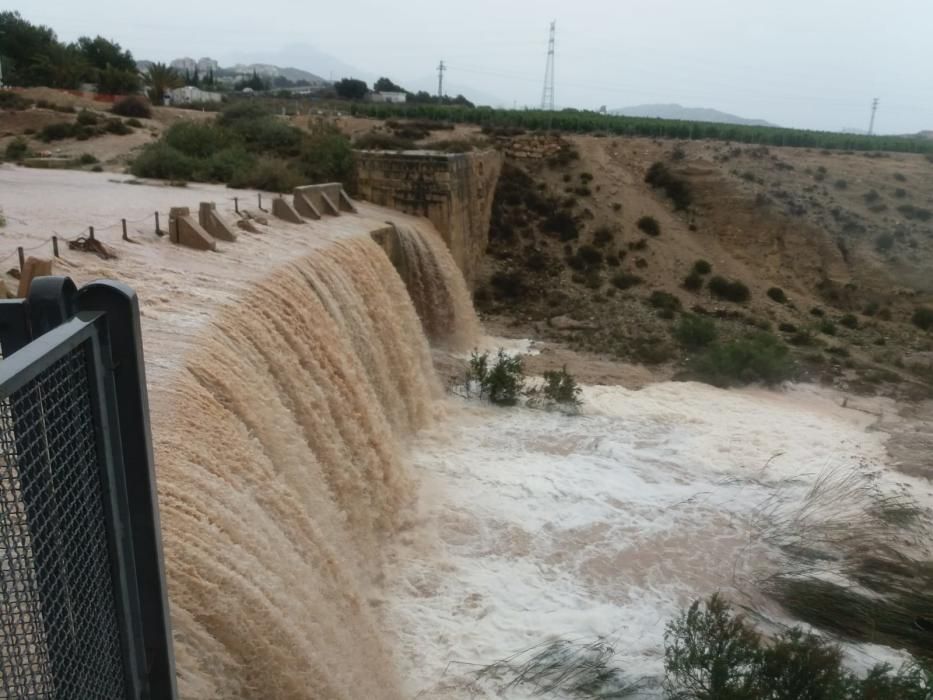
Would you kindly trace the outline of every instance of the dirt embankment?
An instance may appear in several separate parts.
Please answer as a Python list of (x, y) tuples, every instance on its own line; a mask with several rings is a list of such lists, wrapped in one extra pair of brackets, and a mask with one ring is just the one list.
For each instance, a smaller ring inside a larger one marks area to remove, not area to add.
[[(518, 334), (528, 333), (609, 358), (633, 360), (675, 375), (690, 355), (671, 335), (681, 316), (691, 313), (713, 318), (721, 338), (728, 339), (766, 330), (789, 344), (806, 377), (861, 391), (913, 395), (929, 395), (933, 338), (912, 322), (914, 313), (932, 300), (928, 270), (933, 262), (933, 222), (930, 218), (933, 164), (921, 156), (901, 154), (844, 154), (840, 152), (736, 146), (718, 142), (672, 143), (640, 138), (555, 137), (549, 147), (541, 137), (517, 136), (503, 147), (510, 153), (496, 196), (485, 280), (477, 289), (478, 308)], [(734, 302), (710, 291), (710, 280), (716, 276), (747, 286), (748, 299)], [(678, 185), (672, 190), (646, 183), (646, 175), (656, 162)], [(690, 276), (699, 260), (708, 262), (711, 272)], [(689, 194), (678, 203), (678, 186)]]

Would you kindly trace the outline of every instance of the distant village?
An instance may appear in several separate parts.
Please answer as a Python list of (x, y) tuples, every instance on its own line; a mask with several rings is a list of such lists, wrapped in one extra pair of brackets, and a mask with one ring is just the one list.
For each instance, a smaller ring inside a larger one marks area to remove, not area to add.
[[(185, 105), (221, 102), (225, 94), (236, 92), (244, 94), (263, 93), (273, 93), (282, 96), (314, 95), (321, 94), (333, 89), (334, 83), (310, 72), (295, 68), (283, 68), (269, 64), (240, 64), (230, 67), (221, 67), (217, 60), (207, 57), (196, 59), (186, 57), (173, 60), (169, 65), (185, 81), (183, 86), (166, 91), (163, 99), (164, 105)], [(400, 88), (396, 90), (373, 90), (365, 96), (369, 101), (399, 103), (407, 101), (407, 93)], [(146, 73), (153, 64), (149, 61), (139, 61), (136, 66), (141, 73)]]

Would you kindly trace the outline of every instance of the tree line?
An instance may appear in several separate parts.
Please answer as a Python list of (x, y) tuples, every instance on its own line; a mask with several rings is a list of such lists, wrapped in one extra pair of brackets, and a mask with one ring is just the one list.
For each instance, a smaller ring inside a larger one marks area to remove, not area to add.
[(342, 99), (358, 101), (363, 99), (371, 92), (396, 92), (406, 94), (406, 103), (457, 106), (467, 108), (473, 108), (474, 104), (461, 94), (452, 97), (447, 95), (440, 96), (431, 94), (425, 91), (412, 92), (400, 86), (387, 77), (381, 77), (374, 83), (371, 91), (366, 81), (354, 78), (344, 78), (338, 81), (334, 85), (336, 96)]

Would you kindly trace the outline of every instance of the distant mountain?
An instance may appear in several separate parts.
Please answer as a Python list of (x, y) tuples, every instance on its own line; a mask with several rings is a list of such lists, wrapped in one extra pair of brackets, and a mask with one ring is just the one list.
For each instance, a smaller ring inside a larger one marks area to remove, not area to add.
[(635, 117), (660, 118), (674, 120), (697, 121), (755, 126), (776, 126), (766, 121), (755, 119), (750, 119), (708, 108), (685, 107), (678, 104), (651, 104), (647, 105), (640, 105), (610, 110), (611, 114)]
[(261, 77), (273, 78), (282, 77), (292, 81), (306, 81), (312, 85), (325, 85), (328, 81), (316, 74), (300, 69), (292, 67), (281, 67), (271, 64), (258, 63), (244, 64), (240, 63), (228, 68), (222, 68), (222, 72), (230, 72), (240, 75), (251, 75), (254, 71)]

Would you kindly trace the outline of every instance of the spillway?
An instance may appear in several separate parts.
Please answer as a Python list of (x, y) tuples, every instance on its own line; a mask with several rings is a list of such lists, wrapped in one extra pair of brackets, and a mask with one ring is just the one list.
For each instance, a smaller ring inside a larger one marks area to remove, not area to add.
[[(165, 555), (180, 691), (185, 698), (401, 698), (401, 682), (371, 602), (383, 572), (383, 547), (402, 521), (417, 491), (401, 457), (400, 440), (431, 423), (433, 406), (440, 393), (424, 328), (436, 339), (460, 347), (474, 340), (479, 328), (465, 285), (444, 244), (427, 222), (361, 204), (360, 213), (299, 226), (273, 220), (263, 234), (245, 235), (214, 253), (184, 249), (155, 236), (146, 217), (153, 209), (196, 204), (197, 199), (213, 199), (230, 216), (230, 191), (203, 185), (183, 190), (107, 181), (73, 173), (42, 174), (41, 183), (32, 172), (3, 168), (0, 181), (17, 198), (6, 206), (12, 245), (38, 246), (50, 229), (64, 238), (85, 218), (117, 258), (112, 261), (69, 251), (55, 268), (79, 282), (109, 276), (131, 284), (140, 294)], [(418, 301), (418, 310), (386, 253), (369, 235), (389, 218), (402, 234), (400, 266)], [(131, 221), (131, 243), (109, 233), (108, 222)], [(91, 210), (82, 204), (92, 197), (102, 205)]]

